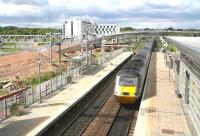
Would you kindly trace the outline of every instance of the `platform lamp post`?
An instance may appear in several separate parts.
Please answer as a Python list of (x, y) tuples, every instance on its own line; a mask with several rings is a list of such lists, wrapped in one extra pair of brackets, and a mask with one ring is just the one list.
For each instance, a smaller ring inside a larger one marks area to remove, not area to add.
[(39, 50), (38, 57), (38, 76), (39, 90), (39, 95), (40, 103), (42, 103), (41, 89), (41, 82), (40, 73), (41, 75), (40, 71), (41, 59), (41, 55)]
[(41, 92), (42, 94), (41, 87), (41, 75), (40, 77), (41, 73), (41, 51), (44, 51), (48, 49), (44, 48), (42, 49), (38, 49), (38, 78), (39, 88), (39, 92), (40, 96), (39, 94), (40, 103), (42, 103), (42, 95)]
[(171, 63), (171, 57), (172, 57), (170, 53), (169, 55), (169, 83), (170, 81), (170, 75)]

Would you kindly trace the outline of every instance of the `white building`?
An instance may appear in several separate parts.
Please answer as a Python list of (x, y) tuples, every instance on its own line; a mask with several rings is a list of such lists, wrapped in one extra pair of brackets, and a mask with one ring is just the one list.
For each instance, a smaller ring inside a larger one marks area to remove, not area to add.
[(115, 34), (120, 32), (120, 27), (115, 24), (97, 24), (93, 21), (89, 21), (78, 19), (69, 19), (65, 21), (63, 25), (63, 34), (66, 36), (80, 36), (87, 33), (91, 34), (92, 32), (92, 34), (96, 33), (98, 35), (104, 35)]
[(115, 34), (120, 32), (120, 29), (118, 25), (114, 24), (97, 24), (95, 30), (98, 35), (102, 35)]
[(96, 26), (94, 22), (95, 21), (90, 21), (78, 19), (69, 19), (65, 21), (63, 25), (63, 34), (66, 36), (81, 36), (82, 34), (89, 33), (95, 33), (95, 26)]

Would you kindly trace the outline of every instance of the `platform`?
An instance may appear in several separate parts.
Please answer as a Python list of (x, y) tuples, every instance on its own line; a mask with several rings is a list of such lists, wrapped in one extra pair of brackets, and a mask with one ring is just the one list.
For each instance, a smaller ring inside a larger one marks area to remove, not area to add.
[(0, 136), (20, 136), (27, 135), (32, 136), (37, 134), (42, 130), (49, 124), (52, 122), (64, 112), (68, 110), (68, 109), (88, 92), (90, 91), (92, 87), (96, 85), (99, 82), (118, 66), (120, 64), (126, 60), (131, 54), (131, 52), (125, 52), (113, 58), (110, 62), (109, 62), (105, 64), (103, 69), (99, 70), (98, 72), (90, 73), (89, 73), (82, 78), (75, 82), (74, 84), (68, 85), (63, 88), (47, 98), (43, 99), (43, 103), (42, 104), (36, 103), (27, 108), (22, 116), (13, 116), (4, 121), (0, 123)]
[(148, 74), (143, 96), (142, 99), (135, 130), (134, 132), (134, 136), (168, 136), (172, 135), (177, 136), (193, 136), (194, 134), (190, 129), (190, 123), (186, 118), (188, 117), (188, 113), (182, 108), (184, 107), (181, 102), (181, 98), (178, 98), (176, 94), (175, 93), (175, 89), (174, 82), (172, 79), (173, 75), (171, 75), (171, 79), (169, 81), (169, 69), (165, 66), (164, 59), (164, 54), (162, 53), (153, 53)]

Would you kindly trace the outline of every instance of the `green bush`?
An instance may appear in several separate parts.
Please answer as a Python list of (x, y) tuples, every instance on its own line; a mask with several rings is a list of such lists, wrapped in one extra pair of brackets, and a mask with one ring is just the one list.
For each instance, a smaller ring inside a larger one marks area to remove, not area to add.
[(2, 43), (2, 46), (16, 46), (16, 43)]
[(8, 94), (8, 92), (1, 89), (0, 90), (0, 96), (4, 96), (4, 95)]
[(131, 31), (136, 30), (134, 28), (130, 27), (122, 27), (124, 28), (120, 28), (121, 33), (122, 32), (127, 31)]
[(21, 103), (14, 103), (14, 104), (10, 106), (10, 111), (12, 115), (21, 115), (23, 111), (23, 104)]
[(18, 52), (22, 50), (21, 48), (0, 48), (0, 51), (5, 52)]
[(168, 50), (171, 52), (176, 52), (176, 47), (173, 45), (168, 45), (167, 47), (167, 51)]
[[(61, 72), (57, 72), (49, 71), (51, 72), (41, 73), (40, 76), (40, 83), (47, 81), (61, 74)], [(39, 79), (38, 75), (36, 76), (35, 76), (28, 78), (26, 82), (28, 85), (32, 85), (33, 86), (39, 84)]]
[(158, 51), (162, 48), (162, 44), (160, 40), (157, 38), (155, 42), (155, 47)]
[(62, 29), (46, 28), (26, 28), (10, 27), (0, 27), (0, 34), (5, 35), (3, 34), (8, 35), (45, 35), (45, 34), (50, 32), (55, 33), (61, 33), (62, 31)]

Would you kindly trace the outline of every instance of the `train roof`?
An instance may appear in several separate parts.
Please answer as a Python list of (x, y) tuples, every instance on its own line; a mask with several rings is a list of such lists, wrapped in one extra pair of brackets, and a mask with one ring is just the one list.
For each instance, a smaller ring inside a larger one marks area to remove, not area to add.
[(145, 61), (147, 58), (149, 54), (151, 49), (152, 49), (152, 44), (153, 40), (150, 41), (152, 42), (147, 42), (142, 49), (140, 49), (136, 55), (135, 55), (133, 59), (129, 60), (125, 66), (117, 73), (117, 76), (134, 77), (138, 77), (140, 74), (142, 68), (145, 63)]
[(137, 67), (141, 67), (143, 64), (144, 63), (142, 59), (138, 58), (134, 58), (134, 59), (128, 62), (122, 69), (126, 69), (131, 67), (132, 68)]
[(136, 59), (129, 61), (118, 73), (117, 75), (124, 76), (138, 76), (142, 67), (144, 63), (143, 60), (139, 59)]
[(151, 49), (153, 44), (153, 40), (155, 39), (149, 39), (147, 43), (145, 44), (143, 48)]
[(117, 76), (131, 77), (138, 77), (139, 76), (139, 72), (138, 71), (134, 71), (130, 69), (122, 69), (124, 70), (120, 70), (117, 74)]
[(137, 53), (136, 58), (140, 58), (139, 57), (142, 59), (146, 59), (147, 56), (150, 51), (149, 49), (143, 49), (145, 48), (142, 49)]
[(152, 47), (152, 43), (148, 43), (144, 45), (143, 49), (149, 49), (149, 51)]

